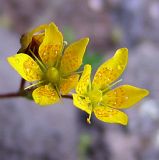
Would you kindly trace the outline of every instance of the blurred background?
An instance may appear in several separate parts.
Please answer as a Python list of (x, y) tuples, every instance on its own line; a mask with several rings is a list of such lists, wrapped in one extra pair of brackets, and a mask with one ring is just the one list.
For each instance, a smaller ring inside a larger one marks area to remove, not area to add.
[(59, 104), (45, 108), (41, 108), (32, 101), (22, 98), (0, 99), (0, 159), (3, 160), (97, 160), (159, 160), (159, 68), (159, 4), (159, 0), (77, 0), (17, 0), (0, 0), (0, 93), (14, 92), (18, 89), (20, 81), (19, 75), (6, 63), (6, 57), (16, 53), (20, 47), (19, 41), (20, 35), (41, 24), (54, 21), (57, 25), (64, 35), (66, 41), (70, 42), (86, 36), (90, 37), (90, 42), (83, 62), (93, 64), (94, 72), (100, 64), (113, 55), (116, 50), (121, 47), (127, 47), (129, 50), (129, 64), (123, 76), (123, 80), (122, 84), (126, 83), (150, 90), (150, 95), (132, 108), (126, 111), (129, 116), (129, 124), (125, 127), (113, 124), (107, 124), (99, 121), (94, 118), (91, 125), (86, 124), (86, 115), (82, 112), (74, 107), (71, 100), (65, 100), (63, 104)]

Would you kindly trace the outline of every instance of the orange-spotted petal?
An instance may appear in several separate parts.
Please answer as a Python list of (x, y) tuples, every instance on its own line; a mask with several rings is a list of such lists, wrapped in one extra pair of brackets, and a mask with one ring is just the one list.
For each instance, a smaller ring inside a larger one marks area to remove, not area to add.
[(117, 50), (114, 56), (99, 67), (94, 77), (93, 83), (92, 84), (95, 88), (102, 89), (106, 88), (109, 85), (114, 81), (119, 78), (119, 77), (123, 72), (124, 71), (127, 64), (128, 58), (128, 49), (126, 48), (122, 48)]
[(64, 95), (68, 94), (71, 90), (75, 88), (78, 82), (79, 76), (79, 74), (75, 74), (75, 75), (68, 76), (66, 79), (62, 79), (60, 83), (60, 90), (62, 94), (63, 95)]
[(91, 69), (91, 65), (88, 65), (88, 64), (84, 66), (84, 70), (80, 79), (76, 87), (76, 92), (81, 95), (85, 95), (88, 91), (88, 88), (91, 83), (90, 81)]
[(22, 53), (18, 54), (17, 54), (13, 56), (7, 58), (8, 61), (11, 66), (26, 80), (30, 82), (36, 81), (37, 80), (41, 80), (42, 76), (42, 72), (39, 66), (31, 57), (26, 54)]
[(47, 85), (41, 86), (34, 90), (32, 94), (33, 98), (35, 102), (36, 103), (42, 106), (54, 104), (58, 102), (59, 101), (59, 97), (55, 89), (49, 84)]
[(48, 27), (46, 27), (45, 32), (45, 36), (43, 41), (39, 48), (39, 54), (43, 62), (44, 63), (49, 66), (54, 66), (57, 61), (57, 60), (61, 53), (63, 46), (63, 38), (62, 34), (58, 29), (58, 28), (54, 23), (50, 23)]
[(39, 32), (41, 32), (45, 30), (45, 28), (49, 25), (46, 24), (42, 24), (44, 25), (41, 25), (37, 27), (31, 31), (23, 35), (20, 40), (21, 44), (21, 49), (20, 50), (26, 49), (32, 40), (33, 35)]
[(121, 109), (128, 108), (140, 101), (142, 99), (149, 94), (148, 90), (139, 88), (133, 86), (127, 85), (123, 85), (121, 86), (120, 86), (108, 92), (103, 96), (103, 100), (102, 103), (103, 103), (107, 106), (109, 106), (115, 108)]
[(73, 102), (74, 106), (78, 107), (77, 108), (82, 110), (89, 114), (91, 114), (92, 111), (90, 107), (89, 109), (90, 100), (89, 100), (87, 96), (87, 98), (85, 97), (81, 97), (81, 96), (77, 94), (73, 94)]
[(73, 72), (77, 70), (81, 66), (83, 58), (83, 56), (85, 52), (87, 45), (89, 41), (89, 38), (82, 38), (84, 39), (80, 39), (80, 40), (73, 43), (67, 47), (62, 58), (61, 63), (61, 72), (62, 72), (67, 75), (68, 74)]
[(128, 121), (128, 116), (123, 112), (116, 109), (111, 108), (102, 106), (96, 106), (94, 109), (94, 113), (96, 117), (97, 118), (102, 121), (108, 123), (118, 123), (123, 125), (127, 125)]

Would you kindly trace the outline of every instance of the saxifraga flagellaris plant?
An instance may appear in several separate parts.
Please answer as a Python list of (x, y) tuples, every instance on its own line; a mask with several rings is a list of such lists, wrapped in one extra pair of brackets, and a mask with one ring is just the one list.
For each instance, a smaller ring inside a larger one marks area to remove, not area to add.
[[(33, 100), (38, 104), (44, 106), (57, 103), (62, 97), (69, 96), (69, 98), (73, 99), (73, 105), (89, 114), (86, 122), (91, 123), (91, 116), (93, 112), (99, 120), (109, 123), (118, 123), (124, 125), (128, 124), (128, 117), (122, 110), (130, 107), (138, 102), (149, 94), (148, 90), (139, 88), (129, 85), (124, 85), (114, 88), (115, 85), (121, 81), (121, 80), (116, 81), (122, 74), (126, 67), (128, 59), (128, 49), (124, 48), (117, 50), (114, 56), (100, 66), (95, 74), (93, 81), (91, 83), (91, 65), (85, 64), (83, 73), (79, 71), (87, 45), (89, 41), (89, 38), (83, 38), (67, 46), (66, 42), (63, 39), (63, 37), (57, 26), (53, 23), (41, 25), (31, 31), (23, 35), (20, 40), (21, 46), (17, 54), (14, 55), (7, 58), (9, 63), (24, 79), (32, 84), (24, 89), (29, 92), (31, 88)], [(73, 88), (76, 92), (71, 95), (68, 95)], [(1, 98), (6, 96), (0, 96)], [(80, 73), (82, 74), (80, 78)]]

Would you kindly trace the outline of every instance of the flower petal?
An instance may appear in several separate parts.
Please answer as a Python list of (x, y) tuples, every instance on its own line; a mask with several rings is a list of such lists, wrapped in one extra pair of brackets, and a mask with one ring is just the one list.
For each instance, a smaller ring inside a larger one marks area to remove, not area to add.
[(71, 90), (75, 88), (78, 82), (79, 76), (79, 74), (74, 74), (76, 75), (72, 75), (66, 78), (67, 79), (62, 79), (60, 83), (60, 90), (62, 94), (63, 95), (64, 95), (68, 94)]
[(18, 54), (17, 54), (13, 56), (7, 58), (8, 61), (11, 66), (26, 80), (30, 82), (36, 81), (37, 80), (41, 80), (42, 76), (42, 72), (39, 66), (31, 57), (26, 54), (22, 53)]
[[(34, 58), (35, 58), (31, 52), (32, 51), (37, 58), (40, 59), (38, 51), (39, 50), (39, 46), (40, 46), (44, 38), (44, 33), (39, 33), (41, 34), (33, 35), (32, 40), (27, 48), (21, 52), (21, 50), (20, 48), (20, 53), (24, 53), (23, 52)], [(19, 51), (18, 52), (19, 54)]]
[(47, 85), (39, 87), (33, 91), (32, 95), (35, 102), (36, 103), (43, 106), (46, 105), (50, 105), (58, 102), (59, 101), (59, 97), (55, 89), (49, 84), (50, 85)]
[(97, 118), (102, 121), (108, 123), (118, 123), (123, 125), (127, 125), (128, 121), (128, 117), (125, 113), (120, 111), (116, 109), (111, 108), (102, 106), (98, 106), (94, 108), (94, 113)]
[(85, 95), (87, 93), (89, 84), (92, 83), (90, 81), (91, 69), (91, 65), (88, 65), (88, 64), (84, 66), (84, 70), (80, 79), (76, 87), (76, 92), (81, 95)]
[(114, 56), (99, 67), (94, 77), (93, 83), (92, 83), (94, 87), (101, 89), (103, 89), (105, 88), (114, 81), (119, 78), (119, 77), (123, 72), (127, 64), (128, 58), (128, 49), (124, 48), (120, 48), (122, 49), (117, 50)]
[(75, 106), (80, 109), (88, 113), (89, 114), (91, 114), (91, 108), (90, 110), (88, 106), (89, 102), (87, 99), (83, 98), (79, 95), (77, 94), (73, 94), (73, 102), (74, 106)]
[(67, 47), (62, 58), (61, 63), (61, 72), (62, 72), (67, 75), (68, 74), (73, 72), (77, 70), (81, 66), (83, 58), (84, 52), (85, 54), (86, 47), (89, 41), (89, 38), (84, 38), (80, 40), (73, 43)]
[(58, 28), (54, 23), (50, 23), (48, 27), (45, 30), (45, 36), (43, 41), (39, 48), (39, 54), (42, 60), (46, 65), (50, 66), (54, 66), (57, 61), (58, 58), (61, 53), (63, 45), (63, 38), (62, 34), (58, 29)]
[(37, 45), (39, 46), (43, 41), (44, 37), (44, 33), (42, 33), (40, 34), (34, 35), (32, 38), (32, 42), (33, 40), (36, 44)]
[(115, 108), (121, 109), (128, 108), (140, 101), (140, 100), (149, 94), (148, 90), (139, 88), (133, 86), (127, 85), (122, 85), (124, 86), (119, 86), (119, 87), (112, 90), (106, 93), (103, 97), (103, 103), (108, 106)]
[(37, 27), (31, 31), (23, 35), (20, 40), (21, 46), (21, 50), (20, 48), (21, 51), (27, 48), (31, 41), (34, 34), (45, 30), (45, 28), (49, 25), (45, 24), (42, 24), (44, 25), (41, 25)]

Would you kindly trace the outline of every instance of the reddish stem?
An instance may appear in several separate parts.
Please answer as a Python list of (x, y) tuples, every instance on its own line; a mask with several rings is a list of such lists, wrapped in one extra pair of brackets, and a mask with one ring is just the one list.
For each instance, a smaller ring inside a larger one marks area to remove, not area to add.
[(26, 82), (22, 77), (21, 80), (21, 84), (20, 82), (19, 92), (22, 92), (24, 90), (25, 82)]
[(73, 96), (71, 95), (62, 95), (63, 98), (72, 99), (73, 99)]
[[(19, 92), (21, 91), (17, 92), (9, 93), (4, 94), (0, 94), (0, 99), (5, 98), (10, 98), (21, 97), (25, 96), (24, 92)], [(61, 97), (68, 99), (73, 99), (72, 95), (64, 95)]]
[(5, 98), (11, 98), (23, 96), (23, 94), (19, 92), (12, 92), (14, 93), (1, 94), (0, 95), (0, 99)]

